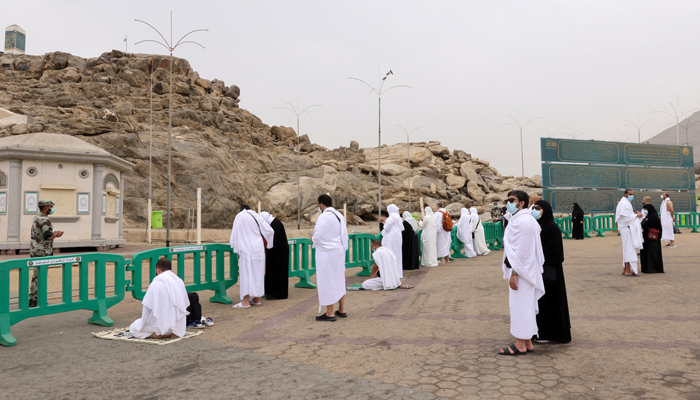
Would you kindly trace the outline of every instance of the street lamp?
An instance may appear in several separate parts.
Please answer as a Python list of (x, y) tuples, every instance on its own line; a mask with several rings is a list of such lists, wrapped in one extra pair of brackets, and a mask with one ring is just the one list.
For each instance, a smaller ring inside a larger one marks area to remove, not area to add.
[(646, 124), (652, 121), (653, 120), (647, 120), (642, 123), (640, 122), (639, 113), (638, 114), (638, 119), (637, 123), (632, 122), (634, 121), (627, 120), (623, 120), (623, 122), (627, 122), (629, 123), (625, 126), (633, 126), (637, 129), (638, 133), (638, 142), (641, 143), (641, 128)]
[(406, 135), (407, 140), (406, 145), (407, 143), (407, 157), (408, 179), (408, 187), (409, 209), (410, 214), (412, 210), (411, 203), (411, 191), (410, 168), (410, 145), (409, 138), (410, 134), (417, 130), (426, 128), (424, 127), (417, 127), (409, 131), (406, 127), (399, 125), (395, 125), (402, 129)]
[(297, 100), (297, 107), (293, 107), (295, 106), (290, 103), (286, 103), (290, 107), (277, 107), (274, 109), (284, 109), (290, 111), (296, 115), (297, 123), (297, 128), (296, 132), (297, 140), (297, 145), (295, 150), (297, 154), (297, 173), (298, 195), (298, 208), (297, 229), (300, 230), (300, 212), (301, 208), (300, 193), (300, 149), (301, 151), (300, 142), (300, 116), (304, 113), (308, 113), (307, 110), (313, 107), (322, 107), (322, 105), (312, 105), (307, 107), (302, 110), (301, 111)]
[(564, 134), (569, 137), (570, 137), (575, 140), (576, 139), (583, 136), (583, 134), (579, 131), (572, 127), (572, 134)]
[(172, 33), (172, 11), (170, 14), (170, 43), (165, 38), (156, 28), (144, 21), (135, 19), (135, 21), (143, 23), (155, 30), (162, 39), (162, 41), (152, 40), (143, 40), (135, 43), (135, 45), (145, 42), (153, 42), (161, 45), (169, 51), (170, 55), (169, 65), (170, 67), (170, 80), (169, 87), (170, 91), (169, 96), (169, 123), (168, 130), (169, 134), (168, 141), (168, 174), (167, 197), (167, 212), (166, 239), (166, 247), (170, 247), (170, 215), (171, 207), (170, 203), (171, 191), (171, 172), (172, 150), (171, 142), (172, 134), (172, 86), (173, 88), (172, 77), (173, 51), (179, 46), (186, 43), (195, 44), (203, 48), (206, 48), (202, 45), (193, 41), (183, 41), (184, 38), (195, 32), (204, 31), (208, 31), (208, 29), (198, 29), (189, 32), (179, 39), (178, 42), (173, 45)]
[(534, 132), (533, 134), (544, 133), (546, 133), (547, 137), (548, 138), (552, 138), (559, 130), (568, 129), (568, 127), (561, 127), (554, 130), (551, 130), (551, 121), (549, 121), (549, 129), (543, 127), (541, 131)]
[(673, 114), (663, 111), (654, 111), (650, 113), (663, 113), (675, 118), (676, 122), (677, 143), (678, 147), (680, 145), (679, 126), (679, 122), (682, 116), (690, 112), (691, 111), (698, 110), (698, 108), (693, 109), (683, 112), (678, 107), (678, 97), (677, 99), (677, 103), (675, 107), (669, 102), (673, 110)]
[(686, 119), (685, 118), (685, 113), (684, 115), (684, 120), (685, 124), (684, 125), (681, 121), (681, 126), (683, 126), (685, 130), (686, 136), (686, 141), (685, 145), (689, 147), (689, 138), (688, 129), (692, 126), (698, 123), (700, 123), (700, 120), (690, 123), (690, 118)]
[(523, 132), (523, 128), (535, 120), (543, 118), (544, 117), (539, 117), (529, 120), (523, 124), (521, 120), (520, 110), (519, 113), (519, 117), (517, 120), (511, 116), (507, 116), (512, 119), (516, 123), (509, 123), (501, 124), (501, 126), (508, 125), (514, 126), (519, 129), (520, 136), (521, 152), (521, 163), (522, 183), (522, 187), (524, 190), (525, 182), (524, 171), (523, 138), (522, 139)]
[(367, 85), (370, 89), (369, 95), (373, 92), (378, 95), (378, 167), (379, 165), (377, 176), (378, 174), (378, 216), (381, 221), (381, 145), (381, 96), (385, 93), (394, 88), (401, 87), (411, 88), (410, 86), (402, 85), (396, 85), (384, 90), (383, 86), (389, 75), (393, 75), (392, 69), (386, 73), (384, 77), (379, 80), (379, 73), (378, 76), (378, 83), (377, 88), (373, 87), (364, 81), (353, 77), (348, 77), (348, 79), (356, 80)]

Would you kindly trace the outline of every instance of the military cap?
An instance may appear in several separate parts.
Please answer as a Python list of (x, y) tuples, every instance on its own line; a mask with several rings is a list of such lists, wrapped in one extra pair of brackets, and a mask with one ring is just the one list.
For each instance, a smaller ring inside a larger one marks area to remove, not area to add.
[(38, 207), (52, 206), (56, 205), (50, 200), (46, 199), (42, 200), (40, 200), (38, 204)]

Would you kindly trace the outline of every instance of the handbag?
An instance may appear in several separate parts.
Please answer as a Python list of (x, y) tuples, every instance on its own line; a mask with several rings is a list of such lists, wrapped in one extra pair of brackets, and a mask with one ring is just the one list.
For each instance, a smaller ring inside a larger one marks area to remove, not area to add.
[(659, 238), (659, 230), (652, 228), (650, 228), (648, 234), (647, 233), (647, 238), (650, 240), (658, 240)]
[(546, 284), (552, 284), (556, 283), (557, 279), (557, 272), (555, 267), (553, 266), (543, 265), (543, 283)]

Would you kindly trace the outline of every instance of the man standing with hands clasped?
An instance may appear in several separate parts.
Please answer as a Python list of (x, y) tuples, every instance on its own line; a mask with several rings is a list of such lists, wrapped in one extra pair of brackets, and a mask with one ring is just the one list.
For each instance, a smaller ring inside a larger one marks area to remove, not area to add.
[(540, 236), (541, 229), (536, 219), (532, 217), (531, 212), (528, 208), (528, 195), (523, 191), (515, 190), (508, 193), (507, 207), (509, 213), (513, 214), (507, 228), (504, 233), (504, 258), (502, 267), (504, 279), (509, 281), (509, 303), (511, 327), (511, 333), (516, 339), (515, 344), (500, 350), (498, 354), (510, 356), (515, 355), (523, 355), (534, 350), (531, 338), (539, 333), (536, 318), (539, 310), (538, 301), (545, 293), (542, 275), (543, 271), (544, 258)]
[[(31, 230), (30, 257), (34, 258), (39, 257), (53, 256), (53, 240), (62, 236), (64, 231), (54, 231), (50, 220), (48, 216), (53, 214), (55, 204), (50, 200), (40, 200), (38, 204), (40, 214), (35, 217), (33, 221)], [(37, 307), (37, 292), (38, 268), (32, 268), (33, 272), (30, 286), (29, 307)]]
[(669, 197), (668, 193), (661, 194), (662, 202), (659, 210), (661, 215), (662, 233), (661, 241), (665, 241), (670, 242), (665, 246), (673, 248), (676, 247), (675, 242), (675, 238), (673, 226), (675, 219), (673, 204)]

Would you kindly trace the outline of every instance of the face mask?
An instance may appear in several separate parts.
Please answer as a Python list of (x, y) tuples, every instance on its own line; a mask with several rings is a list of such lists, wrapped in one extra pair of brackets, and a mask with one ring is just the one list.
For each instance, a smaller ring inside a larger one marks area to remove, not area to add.
[(662, 194), (660, 197), (663, 201), (664, 197)]
[(518, 209), (516, 204), (514, 203), (509, 202), (507, 205), (507, 211), (512, 214), (514, 214), (516, 213)]
[(644, 216), (648, 216), (648, 212), (645, 208), (644, 210), (643, 208), (642, 213)]
[(319, 208), (321, 207), (317, 207), (317, 211), (320, 213), (324, 212)]
[(539, 220), (541, 217), (541, 212), (538, 210), (532, 210), (531, 215), (537, 220)]
[(633, 195), (629, 195), (628, 198), (629, 202), (632, 202), (634, 197)]
[(52, 215), (54, 213), (55, 209), (53, 208), (52, 207), (48, 213), (48, 215)]

